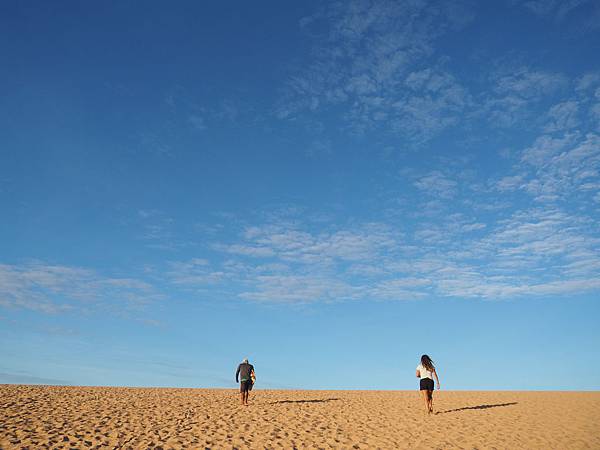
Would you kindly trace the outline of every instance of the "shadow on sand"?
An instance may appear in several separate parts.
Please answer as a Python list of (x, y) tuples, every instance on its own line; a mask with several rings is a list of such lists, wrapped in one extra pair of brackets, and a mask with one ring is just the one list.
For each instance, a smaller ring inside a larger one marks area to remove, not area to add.
[(518, 404), (518, 402), (509, 402), (511, 403), (493, 404), (485, 404), (481, 405), (464, 407), (450, 410), (442, 411), (438, 412), (438, 414), (441, 414), (461, 411), (468, 410), (477, 410), (509, 406)]
[(284, 400), (272, 402), (269, 404), (276, 404), (295, 403), (323, 403), (333, 401), (338, 401), (341, 399), (337, 398), (327, 398), (329, 399), (325, 399), (303, 400)]

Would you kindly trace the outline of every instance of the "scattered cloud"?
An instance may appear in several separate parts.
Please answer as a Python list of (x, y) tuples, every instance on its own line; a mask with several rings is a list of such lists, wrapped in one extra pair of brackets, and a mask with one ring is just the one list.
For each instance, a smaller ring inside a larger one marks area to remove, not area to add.
[(45, 313), (58, 313), (76, 310), (126, 310), (130, 308), (136, 308), (161, 297), (151, 285), (143, 281), (130, 278), (120, 278), (103, 276), (95, 271), (83, 268), (47, 264), (42, 262), (34, 262), (25, 264), (17, 265), (0, 264), (0, 306), (12, 308), (22, 308)]
[(358, 298), (356, 290), (346, 282), (332, 277), (313, 275), (263, 275), (256, 278), (252, 289), (240, 294), (240, 298), (263, 302), (288, 303), (305, 303), (318, 301), (329, 302), (337, 302), (350, 300)]
[[(57, 313), (79, 309), (97, 310), (136, 307), (161, 298), (157, 285), (168, 285), (172, 296), (178, 293), (201, 292), (208, 298), (280, 303), (300, 303), (368, 300), (410, 300), (452, 296), (489, 299), (513, 298), (528, 295), (558, 295), (597, 290), (600, 277), (600, 246), (595, 217), (600, 199), (600, 135), (592, 131), (586, 134), (566, 126), (579, 108), (567, 100), (550, 107), (547, 117), (554, 119), (552, 131), (545, 129), (528, 145), (511, 150), (505, 157), (508, 168), (486, 183), (471, 183), (478, 175), (465, 173), (461, 164), (445, 164), (443, 168), (421, 172), (415, 169), (403, 173), (414, 188), (412, 202), (420, 201), (418, 211), (406, 209), (386, 219), (367, 221), (354, 220), (343, 223), (290, 203), (278, 204), (241, 222), (228, 214), (217, 232), (204, 233), (203, 247), (188, 247), (186, 259), (171, 258), (143, 274), (144, 278), (107, 276), (90, 269), (38, 262), (0, 265), (0, 305), (9, 308), (24, 308), (46, 313)], [(143, 225), (143, 239), (149, 241), (169, 239), (163, 230), (174, 222), (167, 215), (156, 209), (139, 209), (136, 220)], [(411, 80), (416, 84), (427, 82), (427, 77)]]
[[(171, 293), (202, 292), (207, 298), (290, 304), (319, 302), (413, 300), (437, 297), (454, 297), (492, 299), (514, 298), (530, 295), (558, 295), (598, 290), (600, 275), (600, 240), (597, 236), (594, 220), (583, 212), (567, 210), (573, 205), (539, 201), (529, 189), (535, 175), (541, 182), (558, 167), (566, 167), (571, 181), (579, 177), (587, 182), (571, 186), (570, 190), (590, 189), (590, 203), (598, 194), (598, 185), (590, 185), (597, 173), (583, 171), (591, 169), (590, 158), (598, 158), (598, 136), (589, 136), (559, 145), (560, 150), (537, 154), (527, 162), (532, 171), (502, 178), (495, 184), (498, 193), (518, 189), (533, 198), (531, 206), (484, 217), (448, 210), (442, 222), (422, 218), (413, 223), (353, 222), (343, 226), (329, 222), (272, 218), (270, 222), (244, 227), (225, 241), (209, 243), (211, 251), (202, 257), (170, 261), (148, 275), (150, 280), (104, 276), (92, 270), (40, 263), (0, 266), (0, 303), (7, 308), (25, 308), (46, 313), (57, 313), (78, 309), (102, 310), (140, 304), (161, 299), (156, 284), (168, 283)], [(431, 173), (418, 179), (420, 188), (443, 198), (451, 188), (453, 203), (457, 206), (464, 195), (452, 185), (436, 182), (446, 177)], [(148, 324), (156, 325), (148, 316)]]
[(414, 183), (416, 187), (430, 195), (442, 198), (443, 199), (448, 199), (454, 197), (457, 192), (457, 182), (450, 179), (439, 171), (434, 171), (421, 178)]
[(596, 131), (600, 132), (600, 102), (591, 107), (590, 110), (590, 114), (592, 117), (595, 123), (595, 127), (594, 127)]
[(165, 273), (171, 282), (177, 285), (209, 285), (217, 283), (221, 281), (225, 278), (225, 272), (212, 270), (208, 260), (199, 258), (194, 258), (190, 260), (182, 262), (173, 262), (169, 263), (169, 270)]
[[(427, 140), (459, 121), (460, 115), (469, 99), (468, 93), (435, 55), (434, 42), (448, 30), (462, 27), (471, 20), (472, 16), (461, 2), (453, 6), (433, 5), (419, 1), (355, 1), (331, 4), (313, 16), (303, 18), (300, 27), (315, 40), (312, 63), (288, 79), (281, 102), (276, 109), (276, 116), (282, 119), (296, 118), (306, 112), (328, 111), (334, 113), (341, 104), (345, 107), (341, 117), (352, 132), (361, 133), (371, 129), (379, 129), (401, 134), (413, 141)], [(327, 31), (322, 32), (324, 23)]]
[[(540, 201), (551, 201), (568, 199), (572, 202), (584, 201), (588, 195), (597, 192), (597, 186), (600, 182), (600, 136), (592, 132), (584, 136), (580, 136), (576, 134), (568, 134), (558, 138), (542, 136), (536, 140), (533, 146), (526, 149), (522, 155), (522, 161), (532, 165), (536, 171), (523, 188)], [(577, 194), (584, 196), (579, 198)]]
[(508, 71), (506, 67), (492, 74), (490, 80), (492, 87), (486, 90), (483, 95), (486, 99), (482, 102), (482, 112), (492, 125), (502, 127), (520, 127), (526, 119), (530, 118), (540, 103), (554, 97), (557, 92), (568, 85), (568, 80), (563, 74), (539, 70), (535, 70), (525, 66)]
[(514, 191), (522, 187), (525, 178), (525, 174), (521, 173), (522, 174), (510, 175), (506, 176), (494, 182), (493, 183), (494, 188), (501, 192)]
[(558, 21), (562, 20), (578, 7), (590, 3), (590, 0), (528, 0), (521, 3), (523, 6), (538, 16), (551, 17)]
[(564, 75), (556, 73), (537, 71), (524, 67), (512, 73), (501, 76), (496, 80), (496, 84), (495, 91), (500, 94), (515, 95), (523, 99), (539, 99), (553, 92), (567, 84), (567, 80)]
[(587, 91), (595, 87), (600, 85), (600, 72), (589, 72), (580, 76), (576, 81), (576, 91)]
[(157, 133), (145, 131), (138, 134), (138, 146), (140, 150), (145, 153), (146, 152), (153, 154), (157, 156), (172, 156), (173, 152), (172, 145), (161, 137)]
[(559, 131), (563, 131), (573, 129), (579, 125), (578, 115), (579, 109), (578, 102), (571, 100), (567, 101), (555, 105), (548, 111), (548, 122), (543, 129), (547, 133), (551, 133)]
[(207, 129), (207, 127), (204, 118), (198, 115), (193, 115), (189, 116), (188, 121), (193, 128), (199, 131), (202, 131)]
[[(595, 237), (593, 223), (588, 217), (567, 212), (556, 206), (533, 206), (528, 209), (517, 210), (505, 219), (489, 222), (479, 221), (460, 213), (449, 214), (442, 224), (425, 223), (411, 234), (383, 223), (359, 225), (327, 232), (311, 231), (308, 224), (270, 224), (248, 228), (239, 235), (239, 243), (218, 246), (219, 251), (234, 257), (221, 264), (204, 260), (197, 264), (199, 276), (186, 278), (185, 282), (206, 289), (213, 283), (229, 286), (229, 294), (244, 300), (279, 303), (299, 303), (365, 300), (415, 300), (434, 297), (458, 297), (492, 299), (514, 298), (529, 295), (558, 295), (596, 290), (599, 286), (600, 254), (600, 239)], [(253, 248), (258, 245), (270, 251), (230, 253), (231, 247)], [(175, 279), (190, 271), (177, 269), (172, 275)], [(207, 274), (219, 273), (218, 277), (212, 278)]]
[(563, 149), (573, 143), (577, 136), (573, 134), (568, 134), (556, 138), (546, 135), (539, 136), (532, 145), (524, 150), (521, 155), (521, 161), (536, 167), (542, 167), (554, 156), (561, 153)]
[(141, 209), (137, 211), (136, 225), (139, 229), (137, 238), (145, 242), (145, 245), (150, 248), (165, 250), (175, 250), (189, 245), (189, 242), (179, 239), (175, 230), (175, 220), (164, 212), (156, 209)]

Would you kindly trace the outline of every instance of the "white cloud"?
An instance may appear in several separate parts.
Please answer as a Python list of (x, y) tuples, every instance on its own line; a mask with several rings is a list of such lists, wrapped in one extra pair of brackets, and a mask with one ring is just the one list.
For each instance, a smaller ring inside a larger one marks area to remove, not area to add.
[[(258, 219), (219, 242), (206, 243), (212, 257), (171, 262), (163, 275), (174, 289), (201, 291), (208, 296), (264, 302), (295, 303), (365, 300), (415, 299), (450, 296), (486, 299), (560, 295), (573, 288), (575, 293), (597, 291), (600, 274), (600, 241), (593, 225), (600, 198), (600, 136), (593, 132), (585, 134), (574, 129), (584, 108), (581, 96), (547, 102), (544, 97), (563, 87), (562, 76), (544, 78), (529, 71), (504, 78), (495, 93), (500, 98), (503, 94), (524, 100), (523, 108), (530, 112), (529, 102), (543, 102), (548, 112), (538, 123), (545, 131), (520, 150), (515, 146), (488, 183), (465, 169), (462, 164), (442, 161), (443, 167), (423, 173), (411, 169), (403, 174), (416, 190), (416, 195), (409, 189), (400, 210), (375, 223), (353, 222), (342, 225), (333, 220), (312, 220), (316, 213), (287, 204), (257, 214)], [(406, 91), (437, 92), (444, 89), (446, 79), (434, 70), (409, 70), (399, 79)], [(157, 222), (161, 215), (145, 212), (139, 215), (149, 223)], [(379, 109), (375, 96), (360, 94), (371, 97), (365, 104)], [(421, 199), (418, 209), (409, 207)], [(358, 33), (355, 26), (344, 32)]]
[[(448, 29), (462, 27), (472, 16), (457, 4), (450, 6), (442, 4), (432, 5), (422, 1), (354, 1), (331, 4), (317, 15), (302, 20), (301, 25), (305, 31), (317, 30), (312, 63), (289, 78), (282, 101), (275, 114), (280, 118), (297, 118), (304, 111), (314, 112), (339, 105), (345, 105), (343, 116), (352, 131), (360, 133), (370, 129), (382, 129), (402, 134), (414, 141), (421, 141), (429, 139), (449, 126), (457, 123), (468, 99), (468, 94), (458, 81), (442, 67), (433, 55), (433, 42)], [(321, 31), (325, 22), (326, 26), (325, 34)]]
[(577, 127), (579, 123), (578, 116), (579, 107), (577, 102), (572, 100), (567, 101), (555, 105), (548, 111), (548, 123), (544, 126), (544, 131), (548, 133), (567, 130)]
[(430, 279), (435, 280), (436, 292), (442, 295), (465, 297), (494, 298), (519, 297), (526, 295), (559, 295), (568, 292), (572, 294), (598, 289), (598, 270), (600, 266), (600, 239), (594, 237), (586, 218), (574, 216), (555, 209), (534, 209), (517, 212), (509, 219), (500, 223), (481, 239), (460, 241), (461, 251), (439, 253), (439, 265)]
[[(568, 212), (558, 207), (545, 206), (521, 209), (500, 220), (483, 221), (462, 213), (447, 213), (442, 222), (418, 222), (412, 234), (384, 223), (358, 224), (325, 232), (322, 225), (311, 231), (306, 222), (274, 223), (249, 227), (240, 233), (238, 241), (220, 246), (220, 251), (234, 257), (224, 264), (202, 262), (197, 279), (190, 277), (185, 281), (205, 288), (211, 280), (220, 288), (229, 287), (229, 296), (260, 302), (295, 303), (364, 300), (411, 300), (443, 296), (495, 299), (533, 295), (561, 295), (571, 289), (576, 293), (597, 290), (600, 276), (600, 242), (588, 217)], [(228, 253), (230, 246), (260, 247), (272, 250), (268, 256)], [(221, 279), (208, 280), (207, 275), (217, 273)]]
[(600, 132), (600, 103), (597, 103), (590, 108), (590, 114), (595, 123), (595, 127), (596, 131)]
[(525, 178), (525, 174), (518, 174), (506, 176), (498, 180), (493, 183), (494, 188), (501, 192), (505, 192), (512, 191), (519, 189), (523, 184)]
[(596, 185), (600, 180), (600, 136), (592, 133), (585, 136), (570, 134), (557, 138), (542, 136), (536, 140), (533, 146), (525, 150), (522, 155), (522, 161), (529, 163), (535, 168), (535, 172), (523, 188), (540, 201), (552, 201), (569, 198), (571, 202), (578, 201), (585, 201), (585, 197), (575, 197), (574, 193), (581, 192), (587, 195), (592, 194)]
[(369, 297), (374, 300), (415, 300), (422, 299), (428, 296), (427, 289), (435, 284), (430, 280), (426, 278), (414, 278), (409, 277), (403, 278), (387, 280), (380, 282), (368, 290)]
[(159, 293), (149, 284), (139, 279), (107, 277), (88, 269), (36, 262), (22, 265), (0, 265), (0, 306), (22, 308), (47, 313), (57, 313), (75, 309), (125, 309), (138, 306), (160, 298)]
[(188, 121), (193, 128), (197, 130), (202, 131), (207, 129), (207, 126), (204, 118), (198, 115), (193, 115), (189, 116)]
[(186, 261), (177, 261), (169, 263), (169, 268), (165, 274), (168, 280), (176, 285), (202, 287), (209, 285), (214, 285), (224, 281), (227, 277), (227, 270), (215, 270), (207, 259), (201, 258), (193, 258)]
[(274, 252), (271, 248), (266, 247), (247, 245), (234, 244), (232, 245), (221, 247), (218, 246), (215, 248), (224, 250), (229, 253), (241, 255), (261, 258), (274, 256)]
[(392, 104), (393, 112), (390, 123), (392, 129), (417, 140), (427, 139), (447, 128), (459, 122), (460, 114), (465, 108), (469, 100), (467, 92), (453, 77), (446, 73), (434, 72), (429, 68), (418, 73), (411, 73), (407, 79), (407, 83), (411, 89), (404, 97), (397, 100)]
[(543, 135), (537, 138), (532, 146), (524, 150), (521, 156), (521, 160), (534, 166), (539, 167), (543, 166), (548, 163), (552, 157), (558, 154), (575, 141), (576, 135), (572, 134), (568, 134), (561, 137), (555, 138), (547, 135)]
[(481, 112), (494, 126), (507, 127), (519, 126), (532, 115), (537, 106), (543, 101), (553, 98), (557, 92), (568, 85), (568, 80), (563, 74), (531, 69), (527, 67), (521, 67), (516, 69), (509, 70), (505, 68), (492, 74), (490, 81), (493, 87), (485, 92), (482, 101)]
[(495, 90), (501, 94), (512, 94), (524, 99), (539, 99), (567, 85), (567, 80), (565, 76), (561, 74), (541, 71), (536, 71), (525, 67), (506, 75), (497, 78)]
[(240, 298), (263, 302), (286, 303), (307, 303), (319, 301), (330, 302), (346, 301), (359, 298), (358, 290), (345, 282), (334, 278), (315, 275), (271, 275), (269, 276), (258, 276), (255, 281), (255, 288), (240, 294)]
[(599, 85), (600, 85), (600, 72), (589, 72), (579, 77), (576, 81), (576, 91), (586, 91)]
[(254, 256), (276, 256), (284, 261), (303, 263), (313, 263), (322, 264), (334, 261), (350, 261), (373, 257), (380, 248), (394, 244), (395, 238), (389, 229), (382, 227), (365, 225), (363, 229), (348, 231), (343, 230), (326, 233), (313, 234), (293, 228), (284, 228), (280, 226), (259, 228), (254, 228), (246, 231), (246, 237), (251, 239), (251, 243), (246, 246), (253, 248), (257, 247), (263, 249), (264, 254)]
[(524, 6), (538, 16), (549, 16), (559, 21), (563, 20), (570, 12), (583, 5), (589, 2), (591, 0), (528, 0), (522, 3)]
[(138, 146), (140, 150), (144, 152), (148, 152), (158, 156), (171, 156), (173, 153), (171, 145), (163, 139), (156, 133), (152, 132), (141, 132), (138, 136)]
[(162, 211), (155, 209), (144, 209), (138, 210), (137, 225), (139, 229), (137, 238), (145, 242), (146, 247), (164, 250), (174, 250), (189, 245), (189, 242), (182, 241), (177, 238), (174, 230), (175, 220)]
[(454, 197), (457, 192), (457, 182), (448, 178), (448, 177), (439, 171), (433, 171), (427, 175), (422, 177), (414, 183), (417, 188), (433, 196), (439, 197), (443, 199), (448, 199)]

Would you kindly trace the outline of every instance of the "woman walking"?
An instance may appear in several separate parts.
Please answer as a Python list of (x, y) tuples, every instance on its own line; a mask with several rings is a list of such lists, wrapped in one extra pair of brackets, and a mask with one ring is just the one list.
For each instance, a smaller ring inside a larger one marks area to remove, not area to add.
[(427, 411), (429, 414), (433, 413), (433, 398), (432, 396), (434, 388), (434, 384), (433, 377), (435, 377), (438, 391), (440, 388), (440, 384), (436, 370), (433, 362), (428, 355), (422, 355), (420, 364), (416, 367), (416, 375), (420, 380), (420, 390), (426, 406)]

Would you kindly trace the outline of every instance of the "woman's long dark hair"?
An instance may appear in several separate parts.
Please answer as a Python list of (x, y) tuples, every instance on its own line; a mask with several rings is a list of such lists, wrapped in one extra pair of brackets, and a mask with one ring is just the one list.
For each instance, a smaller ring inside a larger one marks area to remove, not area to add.
[(434, 363), (430, 357), (427, 355), (425, 354), (421, 356), (421, 363), (424, 367), (430, 371), (434, 371), (435, 369)]

